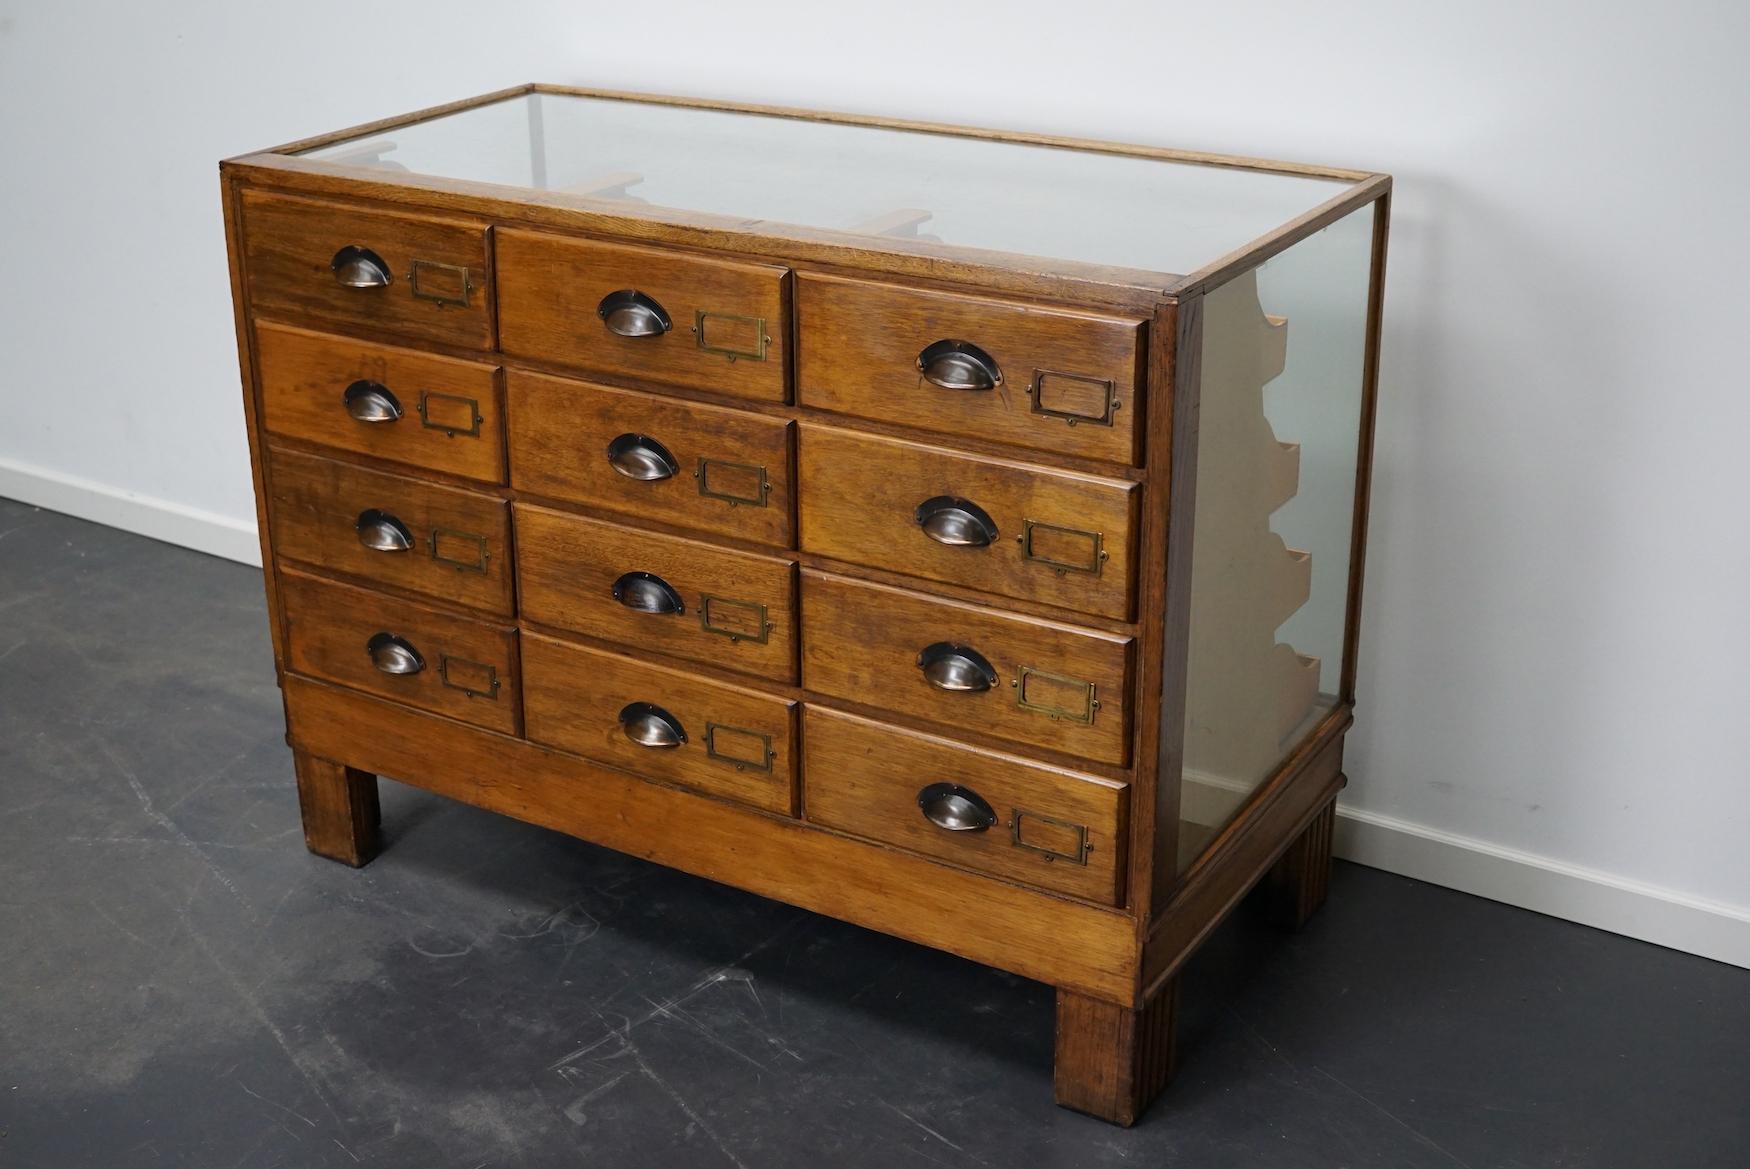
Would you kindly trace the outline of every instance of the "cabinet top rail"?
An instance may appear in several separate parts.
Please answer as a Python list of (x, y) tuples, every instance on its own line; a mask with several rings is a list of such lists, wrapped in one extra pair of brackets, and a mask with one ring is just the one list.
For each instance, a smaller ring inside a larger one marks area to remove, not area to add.
[(345, 179), (768, 239), (796, 244), (855, 249), (1169, 293), (1208, 283), (1212, 275), (1258, 260), (1388, 187), (1388, 178), (1367, 172), (1114, 143), (811, 111), (529, 84), (296, 142), (235, 160), (285, 173)]

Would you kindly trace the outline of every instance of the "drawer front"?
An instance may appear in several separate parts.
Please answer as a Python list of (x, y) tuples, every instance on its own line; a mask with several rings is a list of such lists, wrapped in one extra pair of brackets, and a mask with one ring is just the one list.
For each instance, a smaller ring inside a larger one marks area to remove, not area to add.
[(1108, 904), (1119, 904), (1126, 838), (1127, 784), (1033, 763), (809, 705), (805, 710), (803, 780), (808, 820), (1009, 879)]
[(795, 562), (744, 552), (519, 503), (515, 508), (519, 606), (527, 619), (622, 643), (629, 648), (704, 662), (786, 683), (795, 682)]
[(1132, 544), (1137, 491), (1134, 483), (1080, 475), (811, 425), (800, 427), (799, 458), (801, 548), (830, 557), (1122, 620), (1130, 619)]
[(790, 446), (791, 422), (750, 413), (511, 370), (506, 376), (510, 413), (511, 480), (519, 490), (665, 521), (713, 535), (726, 536), (787, 548), (792, 540)]
[(491, 283), (486, 224), (471, 220), (379, 211), (248, 190), (243, 194), (244, 264), (253, 308), (280, 309), (364, 326), (409, 337), (477, 349), (492, 349)]
[(787, 815), (795, 812), (794, 703), (667, 668), (526, 633), (522, 644), (528, 738), (611, 765)]
[(802, 685), (817, 693), (934, 722), (1117, 765), (1129, 763), (1132, 639), (1014, 615), (807, 570), (802, 573)]
[(496, 235), (501, 344), (505, 353), (594, 372), (773, 402), (786, 401), (785, 358), (788, 346), (784, 268), (503, 228)]
[(511, 627), (471, 620), (371, 591), (288, 571), (281, 573), (281, 595), (285, 613), (289, 669), (507, 734), (520, 733), (520, 709), (516, 633)]
[(505, 481), (501, 402), (495, 366), (263, 323), (255, 325), (264, 425), (271, 432), (411, 466), (493, 483)]
[(1129, 464), (1139, 462), (1145, 327), (1140, 319), (1058, 309), (812, 274), (798, 274), (796, 285), (798, 332), (798, 398), (802, 405), (944, 433)]
[(505, 615), (512, 613), (510, 542), (508, 504), (495, 497), (394, 476), (296, 452), (273, 449), (270, 456), (270, 522), (274, 551), (278, 556)]

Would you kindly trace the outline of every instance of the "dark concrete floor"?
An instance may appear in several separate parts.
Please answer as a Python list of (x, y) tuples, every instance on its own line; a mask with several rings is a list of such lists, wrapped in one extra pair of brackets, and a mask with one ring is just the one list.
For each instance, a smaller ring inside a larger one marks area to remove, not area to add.
[(0, 1165), (11, 1169), (408, 1166), (423, 1169), (559, 1166), (910, 1166), (1524, 1166), (1727, 1167), (1750, 1165), (1750, 973), (1361, 868), (1339, 864), (1328, 908), (1301, 934), (1285, 937), (1242, 915), (1221, 931), (1186, 976), (1180, 1080), (1135, 1130), (1121, 1131), (1051, 1105), (1052, 996), (1048, 988), (384, 782), (386, 853), (357, 873), (304, 852), (256, 571), (0, 500)]

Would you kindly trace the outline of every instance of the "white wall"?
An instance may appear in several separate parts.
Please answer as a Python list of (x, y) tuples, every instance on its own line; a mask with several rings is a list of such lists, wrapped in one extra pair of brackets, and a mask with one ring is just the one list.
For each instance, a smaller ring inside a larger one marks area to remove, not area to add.
[(298, 5), (0, 2), (0, 193), (7, 243), (0, 293), (0, 491), (245, 557), (251, 510), (214, 165), (218, 157), (511, 83), (539, 79), (820, 106), (1373, 167), (1398, 175), (1366, 620), (1342, 847), (1366, 860), (1750, 965), (1750, 568), (1746, 277), (1750, 10), (1738, 2), (1397, 4), (1109, 3), (663, 4), (649, 26), (623, 4), (304, 1)]

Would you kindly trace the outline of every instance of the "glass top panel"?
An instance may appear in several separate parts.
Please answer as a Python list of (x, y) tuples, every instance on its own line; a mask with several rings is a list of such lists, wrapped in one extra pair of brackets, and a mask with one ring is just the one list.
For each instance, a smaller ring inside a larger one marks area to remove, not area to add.
[(533, 92), (305, 152), (305, 157), (351, 166), (629, 201), (745, 220), (927, 241), (1034, 257), (1183, 275), (1193, 272), (1341, 193), (1348, 181), (892, 129), (573, 95)]

